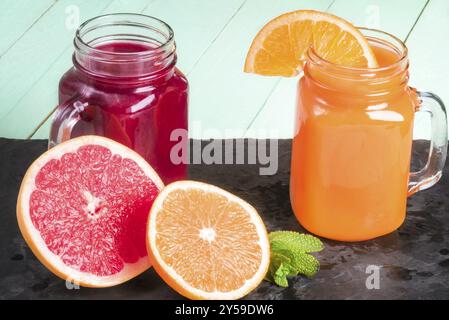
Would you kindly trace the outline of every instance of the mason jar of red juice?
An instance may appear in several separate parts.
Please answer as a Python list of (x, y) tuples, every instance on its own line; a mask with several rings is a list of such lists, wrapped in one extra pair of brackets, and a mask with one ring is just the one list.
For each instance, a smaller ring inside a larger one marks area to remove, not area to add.
[(188, 83), (185, 76), (175, 67), (177, 58), (173, 31), (166, 23), (153, 17), (136, 14), (111, 14), (94, 18), (83, 23), (77, 31), (74, 41), (73, 67), (64, 74), (59, 84), (59, 104), (52, 123), (49, 143), (50, 147), (70, 138), (90, 134), (105, 136), (123, 144), (134, 150), (144, 157), (159, 174), (165, 183), (185, 178), (187, 169), (184, 161), (173, 161), (170, 156), (172, 148), (179, 143), (187, 143), (188, 109)]

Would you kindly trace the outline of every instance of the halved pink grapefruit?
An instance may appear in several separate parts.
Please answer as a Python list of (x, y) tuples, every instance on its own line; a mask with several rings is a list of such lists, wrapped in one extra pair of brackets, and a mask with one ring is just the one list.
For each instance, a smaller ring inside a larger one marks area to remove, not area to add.
[(22, 181), (17, 204), (17, 216), (20, 229), (26, 241), (39, 260), (50, 270), (63, 279), (88, 287), (107, 287), (122, 283), (138, 275), (150, 267), (146, 246), (146, 225), (151, 205), (163, 186), (161, 179), (148, 163), (134, 151), (112, 140), (96, 136), (83, 136), (60, 144), (46, 152), (31, 165)]

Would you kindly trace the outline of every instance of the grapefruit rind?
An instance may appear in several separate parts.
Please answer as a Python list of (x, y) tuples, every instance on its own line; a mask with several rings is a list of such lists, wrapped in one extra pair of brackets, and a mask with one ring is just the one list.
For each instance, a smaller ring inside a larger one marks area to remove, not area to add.
[(129, 280), (137, 276), (146, 270), (151, 266), (148, 257), (142, 257), (136, 262), (132, 264), (127, 263), (119, 273), (109, 276), (98, 276), (82, 272), (64, 264), (61, 258), (49, 250), (39, 232), (32, 223), (30, 215), (29, 202), (31, 194), (34, 190), (34, 181), (41, 168), (52, 159), (59, 159), (64, 153), (73, 152), (85, 145), (99, 145), (107, 148), (114, 154), (119, 154), (126, 158), (130, 158), (135, 161), (144, 172), (160, 190), (164, 187), (163, 182), (151, 166), (138, 154), (134, 151), (110, 139), (97, 136), (82, 136), (62, 143), (49, 150), (43, 154), (30, 166), (23, 179), (19, 192), (16, 211), (19, 228), (26, 242), (39, 261), (46, 266), (49, 270), (62, 279), (86, 287), (108, 287), (120, 284)]
[[(263, 221), (257, 212), (257, 210), (248, 203), (229, 192), (218, 187), (197, 181), (186, 180), (171, 183), (164, 188), (153, 203), (148, 220), (147, 231), (147, 249), (150, 260), (153, 267), (160, 277), (172, 288), (185, 297), (196, 300), (233, 300), (241, 298), (256, 288), (262, 281), (268, 271), (270, 259), (270, 248), (267, 231)], [(229, 201), (239, 203), (250, 215), (251, 221), (255, 225), (259, 239), (259, 243), (262, 250), (262, 259), (258, 270), (251, 279), (247, 280), (243, 286), (236, 290), (228, 292), (207, 292), (193, 287), (186, 282), (171, 266), (167, 265), (161, 257), (156, 246), (156, 220), (158, 212), (160, 211), (167, 196), (173, 191), (183, 189), (193, 189), (216, 193), (229, 199)]]

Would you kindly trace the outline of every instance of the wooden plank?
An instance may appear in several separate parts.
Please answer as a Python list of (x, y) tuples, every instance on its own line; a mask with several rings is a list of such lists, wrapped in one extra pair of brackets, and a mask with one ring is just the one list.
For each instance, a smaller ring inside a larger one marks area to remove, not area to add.
[[(416, 21), (427, 1), (417, 0), (418, 1), (399, 0), (395, 1), (375, 0), (350, 1), (342, 0), (337, 0), (331, 7), (329, 11), (345, 18), (353, 22), (358, 25), (373, 27), (378, 27), (387, 31), (404, 39)], [(295, 102), (298, 79), (282, 79), (267, 101), (266, 105), (256, 117), (245, 135), (247, 137), (263, 137), (292, 138), (294, 130), (295, 108)], [(377, 17), (370, 16), (370, 14)]]
[(289, 1), (285, 0), (279, 1), (268, 1), (248, 0), (205, 54), (190, 74), (191, 90), (190, 100), (189, 119), (192, 128), (201, 126), (201, 130), (190, 130), (189, 135), (194, 138), (220, 137), (224, 135), (224, 130), (236, 130), (235, 137), (242, 136), (246, 128), (265, 100), (276, 83), (277, 78), (260, 77), (243, 73), (243, 66), (247, 51), (254, 37), (264, 24), (274, 17), (284, 12), (304, 8), (312, 8), (320, 10), (324, 10), (330, 5), (331, 1), (324, 0), (316, 1)]
[[(449, 65), (447, 61), (449, 54), (449, 1), (445, 0), (432, 0), (427, 7), (414, 29), (407, 42), (411, 64), (410, 69), (410, 84), (422, 91), (431, 91), (439, 95), (445, 103), (447, 108), (449, 107), (449, 92), (448, 87)], [(414, 135), (415, 139), (430, 139), (430, 126), (429, 117), (418, 113), (416, 117)]]
[(42, 0), (38, 1), (32, 0), (24, 0), (20, 1), (14, 0), (2, 0), (0, 3), (0, 28), (1, 32), (0, 43), (0, 57), (10, 48), (14, 45), (14, 44), (34, 23), (52, 7), (57, 0)]
[(158, 1), (143, 13), (153, 16), (155, 16), (169, 24), (175, 32), (175, 39), (177, 46), (178, 60), (177, 64), (178, 68), (188, 75), (210, 45), (221, 33), (228, 23), (245, 2), (247, 0), (191, 0), (187, 1), (171, 0)]
[[(175, 38), (177, 42), (177, 47), (179, 59), (178, 64), (179, 68), (188, 74), (216, 37), (220, 34), (227, 23), (238, 10), (244, 2), (244, 0), (222, 0), (218, 1), (200, 0), (181, 1), (177, 0), (159, 0), (153, 2), (145, 9), (143, 13), (157, 17), (165, 21), (171, 25), (175, 32)], [(47, 120), (44, 124), (33, 136), (33, 138), (41, 138), (47, 136), (51, 120)], [(191, 81), (190, 86), (196, 86)]]
[[(34, 131), (56, 106), (57, 102), (57, 92), (59, 80), (65, 71), (69, 69), (72, 64), (73, 45), (72, 41), (74, 36), (75, 30), (71, 30), (68, 33), (63, 35), (60, 40), (66, 44), (61, 53), (54, 61), (47, 61), (48, 67), (39, 78), (27, 88), (22, 85), (22, 96), (16, 103), (10, 112), (3, 117), (0, 121), (0, 135), (5, 137), (26, 138)], [(124, 0), (107, 1), (105, 6), (98, 6), (93, 8), (79, 7), (80, 11), (80, 20), (81, 22), (97, 15), (102, 14), (118, 12), (140, 12), (145, 9), (153, 0), (136, 0), (131, 2)], [(45, 24), (51, 24), (52, 20), (48, 20)], [(27, 114), (27, 118), (23, 119), (23, 114)], [(63, 24), (60, 29), (65, 29)], [(22, 123), (18, 127), (17, 123)], [(35, 68), (30, 67), (32, 71)], [(83, 4), (87, 2), (79, 2)]]
[(356, 1), (338, 0), (330, 7), (330, 12), (338, 16), (351, 21), (354, 25), (378, 29), (388, 32), (404, 40), (418, 17), (427, 0), (393, 0), (360, 0)]
[(288, 139), (293, 137), (296, 111), (296, 95), (298, 80), (297, 78), (290, 78), (286, 79), (281, 79), (269, 97), (266, 102), (247, 129), (244, 135), (245, 138), (267, 138)]
[(131, 1), (127, 0), (115, 0), (111, 2), (101, 14), (122, 13), (120, 12), (135, 13), (141, 13), (149, 7), (154, 4), (155, 0), (135, 0)]
[[(73, 5), (71, 0), (61, 0), (56, 3), (40, 20), (36, 22), (30, 30), (9, 50), (0, 58), (0, 97), (2, 97), (2, 107), (0, 110), (0, 119), (4, 119), (5, 115), (9, 112), (14, 109), (19, 101), (23, 96), (48, 70), (51, 66), (63, 53), (67, 47), (71, 46), (74, 31), (66, 27), (67, 15), (66, 10), (69, 6)], [(81, 1), (78, 6), (80, 14), (82, 18), (97, 14), (103, 10), (112, 0), (102, 0), (98, 1)], [(34, 105), (29, 105), (29, 110), (37, 107)], [(55, 88), (48, 88), (45, 90), (51, 90)]]

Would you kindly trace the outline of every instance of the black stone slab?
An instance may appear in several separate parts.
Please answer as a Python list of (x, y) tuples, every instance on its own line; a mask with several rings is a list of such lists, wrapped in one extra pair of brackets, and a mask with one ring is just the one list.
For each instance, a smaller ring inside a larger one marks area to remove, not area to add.
[[(449, 299), (449, 179), (449, 169), (446, 168), (442, 181), (434, 188), (417, 194), (409, 199), (407, 220), (399, 230), (387, 236), (363, 243), (349, 244), (325, 240), (326, 249), (317, 255), (321, 263), (321, 271), (312, 279), (298, 277), (291, 279), (289, 288), (280, 288), (264, 281), (248, 298), (253, 299)], [(15, 208), (19, 185), (27, 167), (46, 149), (47, 141), (8, 140), (0, 138), (0, 299), (178, 299), (182, 298), (172, 290), (151, 270), (125, 284), (107, 289), (67, 288), (66, 283), (49, 272), (34, 256), (20, 235), (16, 221)], [(291, 230), (304, 231), (297, 222), (290, 208), (288, 187), (290, 155), (290, 140), (279, 140), (279, 172), (274, 176), (259, 176), (259, 165), (191, 165), (190, 178), (216, 184), (240, 196), (255, 206), (261, 214), (269, 230)], [(366, 269), (368, 265), (380, 266), (380, 290), (367, 290), (365, 283), (368, 276)], [(424, 156), (428, 144), (424, 142), (416, 142), (414, 160)], [(418, 160), (416, 168), (422, 164)]]

